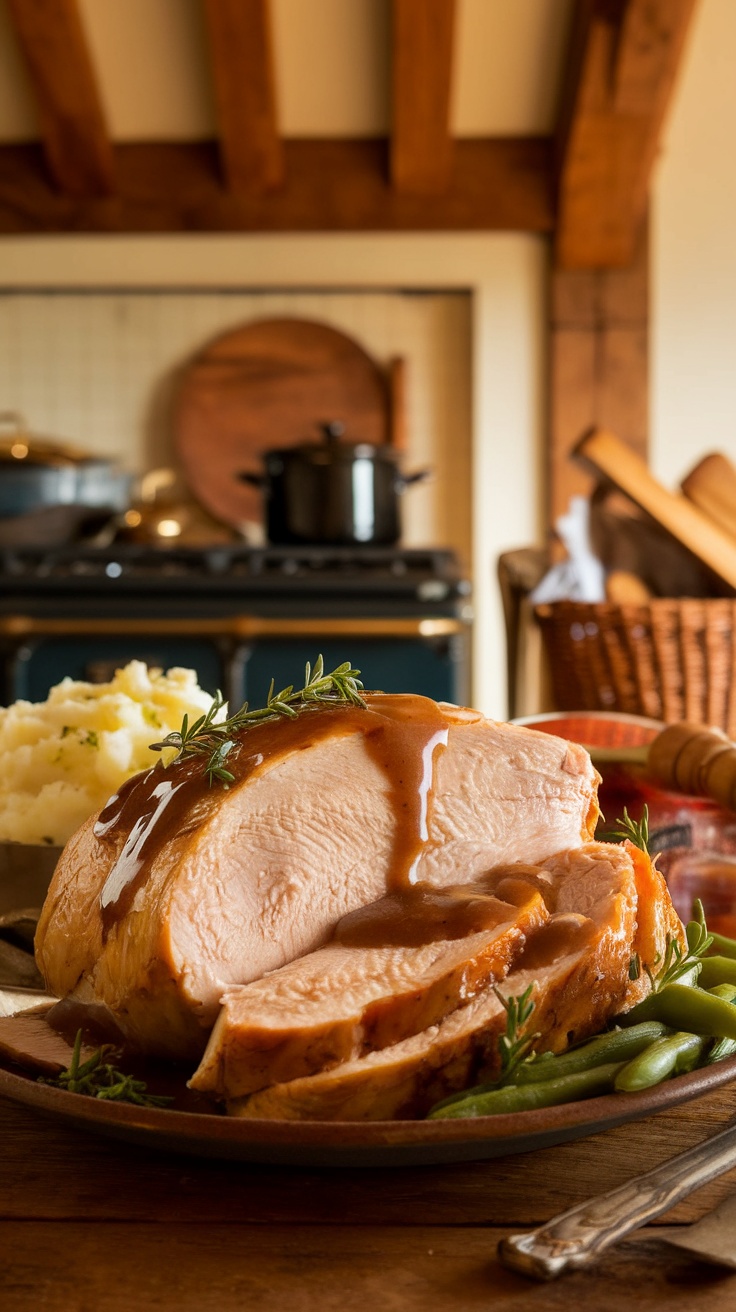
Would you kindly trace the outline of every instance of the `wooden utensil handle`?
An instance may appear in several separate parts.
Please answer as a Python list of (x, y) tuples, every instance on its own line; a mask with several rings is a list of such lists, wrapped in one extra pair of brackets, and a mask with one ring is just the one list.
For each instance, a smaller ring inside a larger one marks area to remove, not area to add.
[(664, 529), (732, 588), (736, 590), (736, 541), (682, 494), (671, 492), (656, 480), (641, 457), (615, 435), (602, 429), (595, 429), (585, 435), (576, 446), (573, 454), (586, 465), (605, 478), (638, 505)]
[(648, 769), (653, 778), (662, 785), (693, 795), (707, 796), (732, 810), (736, 805), (736, 745), (720, 730), (697, 724), (681, 723), (668, 726), (658, 734), (650, 746), (648, 757)]
[(552, 1280), (570, 1269), (576, 1269), (591, 1263), (607, 1248), (635, 1229), (654, 1219), (699, 1187), (736, 1165), (736, 1125), (611, 1192), (572, 1208), (532, 1232), (510, 1236), (499, 1243), (499, 1257), (504, 1265), (536, 1280)]
[(647, 747), (600, 747), (593, 745), (586, 747), (595, 765), (644, 765), (649, 776), (662, 787), (693, 796), (708, 797), (727, 809), (736, 810), (736, 744), (720, 729), (684, 722), (666, 726)]

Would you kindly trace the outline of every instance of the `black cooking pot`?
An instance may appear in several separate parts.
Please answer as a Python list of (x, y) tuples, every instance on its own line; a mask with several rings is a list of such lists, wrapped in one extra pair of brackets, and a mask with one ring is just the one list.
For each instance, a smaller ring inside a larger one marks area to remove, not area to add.
[(399, 471), (397, 454), (391, 447), (341, 441), (343, 426), (335, 422), (322, 424), (323, 440), (265, 452), (262, 458), (265, 468), (264, 474), (245, 472), (238, 475), (242, 480), (262, 489), (264, 494), (267, 538), (274, 544), (375, 545), (394, 545), (401, 537), (400, 497), (406, 488), (427, 478), (429, 470), (406, 475)]

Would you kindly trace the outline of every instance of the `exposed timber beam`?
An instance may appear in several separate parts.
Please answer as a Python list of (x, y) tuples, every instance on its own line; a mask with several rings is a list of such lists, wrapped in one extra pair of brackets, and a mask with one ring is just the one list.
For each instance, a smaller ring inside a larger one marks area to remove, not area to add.
[(271, 192), (233, 192), (222, 188), (215, 143), (118, 145), (115, 152), (116, 195), (108, 198), (76, 198), (60, 195), (48, 185), (39, 150), (33, 146), (0, 146), (0, 233), (65, 232), (138, 232), (225, 231), (235, 232), (460, 231), (519, 231), (551, 234), (554, 222), (551, 138), (503, 138), (457, 142), (451, 186), (429, 206), (425, 197), (396, 193), (386, 179), (387, 142), (376, 140), (285, 140), (285, 184)]
[(638, 231), (647, 209), (651, 172), (659, 147), (660, 135), (698, 0), (578, 0), (558, 138), (558, 216), (554, 250), (560, 268), (622, 268), (634, 260)]
[(104, 196), (114, 191), (114, 173), (113, 154), (94, 71), (76, 0), (8, 0), (8, 7), (28, 69), (39, 112), (45, 160), (54, 183), (63, 192), (75, 197)]
[(397, 191), (409, 194), (439, 195), (449, 187), (453, 158), (453, 143), (450, 130), (450, 105), (455, 8), (455, 0), (392, 0), (392, 98), (393, 114), (390, 167), (392, 183)]
[(222, 166), (227, 185), (232, 191), (267, 190), (280, 186), (284, 177), (283, 145), (278, 132), (269, 0), (204, 0), (204, 10), (209, 37), (211, 62), (216, 101)]

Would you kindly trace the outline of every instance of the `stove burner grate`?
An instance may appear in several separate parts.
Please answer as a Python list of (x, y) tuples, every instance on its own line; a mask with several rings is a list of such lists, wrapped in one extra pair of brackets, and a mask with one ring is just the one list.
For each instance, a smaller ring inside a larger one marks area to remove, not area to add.
[(123, 591), (160, 592), (166, 590), (198, 592), (226, 590), (247, 593), (296, 591), (403, 593), (429, 597), (468, 596), (470, 585), (461, 578), (455, 554), (449, 549), (286, 547), (214, 546), (210, 548), (163, 548), (123, 544), (103, 548), (83, 547), (7, 549), (0, 553), (0, 589), (10, 590), (58, 587), (64, 591), (118, 588)]

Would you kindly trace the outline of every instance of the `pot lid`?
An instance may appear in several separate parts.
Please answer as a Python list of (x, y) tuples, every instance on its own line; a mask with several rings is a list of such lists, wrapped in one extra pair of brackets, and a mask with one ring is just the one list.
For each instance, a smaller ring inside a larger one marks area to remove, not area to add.
[(0, 412), (0, 462), (6, 465), (36, 465), (60, 467), (87, 465), (91, 462), (107, 464), (113, 463), (93, 456), (65, 440), (56, 440), (40, 437), (31, 432), (23, 416), (15, 411)]
[(374, 460), (389, 463), (396, 463), (398, 454), (392, 447), (361, 441), (344, 440), (345, 425), (340, 420), (320, 423), (323, 436), (321, 441), (304, 440), (291, 447), (270, 448), (262, 454), (265, 459), (271, 458), (290, 459), (301, 457), (314, 464), (352, 463), (357, 459)]

